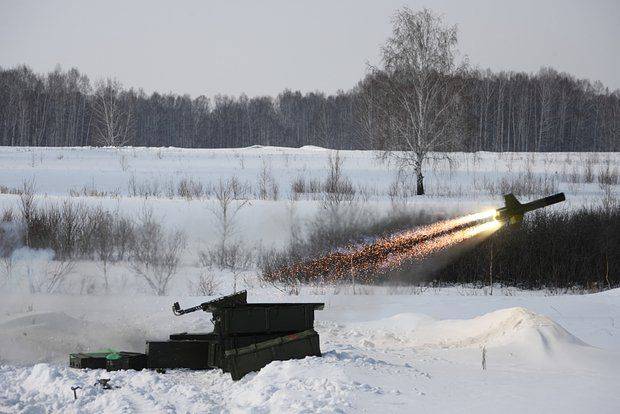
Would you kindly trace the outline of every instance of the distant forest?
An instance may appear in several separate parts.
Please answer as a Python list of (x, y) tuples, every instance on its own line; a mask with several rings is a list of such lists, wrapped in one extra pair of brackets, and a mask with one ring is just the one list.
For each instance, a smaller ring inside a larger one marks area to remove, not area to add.
[[(332, 95), (316, 92), (303, 94), (297, 91), (285, 90), (276, 97), (218, 96), (212, 97), (154, 93), (148, 96), (143, 90), (127, 89), (112, 80), (93, 83), (76, 69), (65, 71), (58, 69), (45, 75), (37, 74), (25, 66), (8, 69), (0, 68), (0, 146), (77, 146), (102, 145), (165, 146), (207, 148), (243, 147), (255, 144), (294, 147), (313, 145), (336, 149), (373, 149), (361, 131), (361, 97), (358, 88)], [(536, 74), (508, 72), (471, 71), (461, 79), (460, 98), (465, 109), (462, 121), (462, 133), (456, 149), (467, 151), (620, 151), (620, 91), (611, 92), (600, 84), (578, 79), (551, 69), (542, 69)]]

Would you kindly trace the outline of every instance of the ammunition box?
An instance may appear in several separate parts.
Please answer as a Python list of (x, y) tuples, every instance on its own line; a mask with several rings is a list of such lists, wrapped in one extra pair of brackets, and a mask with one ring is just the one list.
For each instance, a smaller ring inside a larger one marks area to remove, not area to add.
[(209, 349), (211, 341), (191, 340), (172, 340), (168, 341), (146, 341), (147, 367), (152, 369), (159, 368), (185, 368), (198, 370), (211, 368), (208, 363), (209, 357)]
[(141, 353), (123, 352), (119, 352), (120, 358), (116, 359), (106, 359), (106, 367), (107, 371), (128, 370), (130, 369), (135, 370), (141, 370), (147, 368), (147, 359), (146, 355)]
[(225, 367), (223, 368), (226, 372), (230, 372), (233, 380), (238, 380), (248, 373), (259, 370), (274, 360), (279, 360), (302, 359), (308, 356), (321, 356), (320, 346), (318, 333), (312, 329), (297, 333), (283, 336), (277, 338), (240, 348), (225, 351)]
[(231, 349), (244, 347), (253, 344), (282, 336), (286, 334), (291, 334), (296, 332), (276, 333), (262, 334), (237, 336), (224, 337), (212, 332), (210, 333), (183, 333), (171, 334), (169, 338), (174, 341), (194, 340), (205, 341), (211, 341), (220, 343), (224, 349)]
[(77, 353), (69, 355), (69, 366), (73, 368), (77, 368), (82, 369), (86, 368), (95, 369), (106, 369), (106, 357), (110, 352), (97, 353)]
[(280, 337), (281, 333), (250, 335), (227, 337), (222, 337), (214, 333), (178, 333), (170, 335), (170, 341), (204, 341), (209, 343), (208, 350), (207, 364), (209, 368), (219, 368), (224, 369), (225, 365), (225, 360), (224, 351), (227, 350), (244, 347), (261, 342)]
[(285, 303), (283, 304), (250, 304), (233, 307), (223, 307), (213, 310), (214, 332), (222, 336), (235, 336), (253, 334), (259, 334), (297, 332), (313, 329), (314, 315), (314, 309), (322, 309), (323, 303)]
[(284, 334), (279, 333), (273, 333), (269, 334), (250, 335), (231, 337), (222, 337), (218, 340), (212, 342), (209, 362), (211, 366), (226, 370), (226, 366), (225, 351), (233, 349), (243, 348), (252, 345), (266, 341), (278, 338)]

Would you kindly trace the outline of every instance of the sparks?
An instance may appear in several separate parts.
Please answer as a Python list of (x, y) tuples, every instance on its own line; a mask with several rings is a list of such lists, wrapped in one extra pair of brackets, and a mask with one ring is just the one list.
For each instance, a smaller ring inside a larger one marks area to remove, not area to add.
[(482, 212), (440, 222), (414, 229), (398, 233), (388, 237), (380, 238), (368, 244), (352, 246), (328, 254), (319, 258), (297, 263), (269, 272), (269, 277), (274, 280), (313, 280), (336, 281), (353, 277), (359, 278), (363, 281), (369, 281), (382, 271), (400, 267), (404, 262), (422, 259), (432, 254), (457, 244), (482, 233), (496, 231), (502, 224), (494, 220), (495, 210), (488, 210)]

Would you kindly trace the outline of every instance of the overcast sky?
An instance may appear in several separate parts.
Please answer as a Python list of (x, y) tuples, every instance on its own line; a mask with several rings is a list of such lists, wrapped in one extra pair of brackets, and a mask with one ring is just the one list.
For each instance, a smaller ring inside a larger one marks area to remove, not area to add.
[(366, 62), (378, 64), (378, 49), (391, 32), (390, 17), (396, 9), (406, 4), (413, 8), (428, 7), (444, 15), (447, 23), (459, 25), (460, 50), (469, 56), (470, 63), (481, 68), (535, 72), (542, 66), (550, 66), (582, 78), (598, 80), (612, 89), (620, 88), (620, 0), (509, 0), (440, 0), (426, 1), (360, 0), (340, 1), (336, 0), (172, 1), (135, 0), (61, 1), (0, 0), (0, 67), (28, 64), (37, 72), (48, 72), (59, 64), (65, 69), (74, 67), (94, 78), (115, 77), (126, 86), (140, 87), (148, 91), (187, 93), (193, 96), (223, 94), (274, 95), (286, 88), (305, 91), (319, 90), (330, 93), (353, 87), (366, 72)]

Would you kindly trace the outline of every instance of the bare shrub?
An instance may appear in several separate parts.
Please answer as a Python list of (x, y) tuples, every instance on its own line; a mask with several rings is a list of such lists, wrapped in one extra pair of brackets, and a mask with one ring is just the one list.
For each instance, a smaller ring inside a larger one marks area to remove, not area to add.
[(140, 182), (137, 181), (135, 176), (133, 175), (129, 178), (128, 185), (128, 192), (130, 196), (137, 197), (141, 197), (145, 198), (152, 197), (158, 197), (162, 194), (162, 190), (158, 181), (154, 179)]
[(79, 291), (81, 295), (91, 295), (95, 293), (97, 285), (95, 281), (95, 278), (91, 275), (83, 275), (80, 280)]
[(129, 162), (126, 155), (124, 154), (120, 154), (119, 159), (119, 163), (121, 167), (122, 171), (127, 171), (129, 167)]
[(34, 191), (35, 187), (33, 181), (24, 181), (22, 185), (22, 193), (20, 194), (21, 210), (22, 219), (24, 222), (26, 227), (25, 238), (25, 242), (26, 246), (31, 247), (31, 241), (29, 235), (33, 233), (33, 229), (35, 226), (34, 217), (36, 206), (34, 196)]
[(328, 175), (325, 181), (323, 188), (326, 194), (325, 201), (328, 204), (337, 204), (343, 201), (351, 201), (355, 195), (355, 190), (349, 178), (343, 175), (342, 166), (344, 161), (340, 156), (338, 150), (334, 156), (330, 155), (328, 161)]
[(233, 289), (236, 293), (239, 276), (245, 271), (249, 270), (253, 262), (253, 255), (251, 250), (245, 247), (243, 243), (236, 241), (228, 242), (225, 246), (219, 245), (213, 248), (206, 249), (199, 252), (199, 260), (201, 265), (207, 269), (216, 267), (222, 270), (227, 270), (231, 272), (233, 276)]
[(172, 199), (176, 197), (178, 190), (178, 185), (170, 178), (164, 182), (162, 191), (164, 196), (170, 199)]
[(218, 282), (212, 273), (207, 271), (203, 271), (195, 281), (188, 281), (189, 292), (194, 295), (201, 296), (213, 296), (218, 290), (220, 286), (219, 280)]
[(21, 189), (9, 187), (2, 185), (0, 185), (0, 194), (7, 194), (20, 195), (22, 191), (21, 190)]
[(104, 287), (106, 293), (109, 293), (109, 288), (108, 267), (110, 262), (114, 261), (115, 255), (114, 219), (111, 213), (100, 210), (95, 211), (93, 223), (94, 236), (94, 249), (97, 255), (100, 265), (103, 277)]
[(121, 193), (117, 190), (110, 192), (105, 191), (97, 189), (93, 184), (90, 185), (86, 185), (79, 189), (70, 189), (69, 194), (73, 197), (79, 197), (83, 196), (88, 197), (118, 197)]
[[(259, 256), (257, 265), (261, 273), (261, 281), (275, 288), (284, 294), (297, 295), (300, 293), (300, 287), (303, 280), (303, 276), (287, 272), (281, 272), (280, 270), (292, 262), (302, 260), (302, 258), (295, 256), (294, 249), (290, 249), (285, 253), (272, 250), (262, 252)], [(324, 286), (323, 282), (313, 281), (318, 286)]]
[(302, 176), (297, 176), (291, 183), (291, 192), (293, 195), (297, 195), (306, 193), (306, 182), (304, 177)]
[(323, 187), (322, 182), (318, 179), (312, 179), (308, 181), (307, 189), (307, 193), (316, 194), (323, 192)]
[(116, 261), (121, 261), (125, 259), (129, 250), (130, 250), (135, 238), (134, 231), (135, 229), (133, 224), (129, 219), (122, 217), (117, 217), (114, 227), (114, 245), (116, 248)]
[(411, 196), (415, 195), (415, 190), (408, 180), (408, 175), (399, 169), (394, 181), (390, 185), (388, 191), (388, 195), (390, 199), (393, 211), (400, 210), (406, 206)]
[(328, 163), (329, 167), (328, 175), (324, 184), (324, 190), (321, 208), (323, 209), (313, 222), (314, 226), (337, 231), (348, 226), (359, 218), (366, 211), (359, 205), (355, 205), (355, 191), (349, 179), (342, 174), (342, 165), (343, 161), (337, 151), (334, 157), (330, 155)]
[(618, 200), (615, 195), (613, 189), (611, 185), (603, 185), (603, 196), (601, 199), (601, 204), (603, 211), (609, 214), (615, 210), (618, 210), (620, 207)]
[(34, 291), (31, 284), (31, 293), (45, 292), (46, 293), (55, 293), (62, 285), (67, 277), (73, 270), (75, 266), (75, 262), (70, 259), (64, 259), (50, 262), (45, 268), (43, 273), (44, 277), (41, 281), (42, 283)]
[(271, 173), (271, 169), (263, 159), (262, 168), (258, 177), (258, 198), (264, 200), (268, 198), (269, 190), (270, 183), (273, 181), (273, 177)]
[(584, 169), (584, 173), (583, 178), (584, 178), (584, 182), (588, 183), (592, 183), (594, 179), (594, 167), (593, 169), (594, 160), (592, 157), (588, 157), (586, 160)]
[(581, 181), (581, 176), (578, 169), (575, 167), (567, 177), (568, 182), (573, 183), (580, 183)]
[(156, 295), (162, 296), (166, 294), (170, 283), (176, 274), (180, 260), (180, 255), (185, 245), (185, 235), (178, 230), (167, 235), (161, 225), (154, 219), (152, 211), (145, 208), (142, 212), (135, 230), (135, 236), (131, 256), (129, 260), (129, 266), (136, 276), (144, 280)]
[(251, 250), (247, 249), (242, 243), (234, 241), (229, 241), (224, 248), (220, 245), (213, 248), (202, 250), (198, 253), (199, 257), (199, 263), (206, 268), (211, 268), (215, 267), (221, 270), (238, 270), (242, 271), (249, 270), (253, 260), (253, 256)]
[(387, 292), (388, 295), (420, 295), (426, 292), (431, 286), (427, 283), (423, 283), (416, 285), (397, 283), (392, 284), (388, 285)]
[[(78, 240), (82, 231), (81, 227), (87, 219), (85, 217), (88, 213), (79, 205), (75, 206), (71, 202), (65, 201), (60, 209), (58, 219), (58, 230), (59, 236), (54, 250), (57, 256), (61, 258), (67, 258), (73, 256), (78, 247)], [(85, 234), (90, 235), (87, 231)]]
[(37, 250), (27, 249), (22, 259), (25, 263), (25, 276), (30, 293), (54, 293), (58, 291), (64, 282), (66, 278), (73, 270), (76, 263), (72, 259), (54, 260), (54, 252), (50, 250)]
[(279, 198), (279, 187), (278, 183), (274, 180), (275, 181), (272, 181), (270, 189), (270, 196), (273, 201), (277, 201)]
[(20, 232), (26, 246), (33, 249), (50, 249), (54, 251), (56, 260), (77, 259), (102, 260), (105, 274), (108, 262), (124, 260), (134, 238), (134, 227), (130, 220), (115, 213), (105, 211), (100, 208), (89, 208), (66, 201), (60, 205), (37, 206), (29, 193), (24, 193), (22, 197)]
[(198, 198), (202, 198), (205, 194), (205, 189), (203, 185), (200, 181), (187, 178), (183, 178), (178, 185), (177, 194), (185, 199), (190, 200)]
[(272, 174), (270, 165), (266, 164), (263, 160), (263, 165), (261, 171), (259, 175), (257, 184), (258, 190), (257, 198), (264, 200), (270, 199), (274, 201), (278, 199), (279, 193), (279, 187)]
[(233, 178), (227, 181), (220, 180), (218, 184), (214, 189), (215, 205), (211, 205), (209, 208), (214, 217), (218, 234), (218, 239), (217, 247), (203, 253), (203, 257), (207, 258), (221, 269), (229, 269), (236, 268), (240, 259), (244, 257), (242, 244), (236, 240), (236, 235), (238, 231), (238, 225), (237, 220), (239, 212), (250, 202), (246, 199), (237, 200), (238, 180)]
[(485, 187), (489, 194), (494, 196), (512, 193), (518, 196), (540, 196), (552, 193), (557, 192), (557, 182), (555, 177), (545, 174), (541, 176), (534, 175), (529, 168), (525, 173), (521, 173), (513, 177), (502, 177), (498, 183), (486, 182)]
[(291, 191), (294, 197), (298, 199), (300, 195), (307, 194), (319, 194), (324, 191), (323, 187), (323, 183), (318, 179), (312, 179), (308, 180), (303, 176), (297, 176), (291, 184)]
[(606, 161), (605, 168), (600, 170), (597, 179), (599, 184), (602, 188), (605, 186), (617, 185), (619, 181), (619, 176), (617, 168), (612, 169), (609, 161)]
[(14, 261), (13, 258), (13, 252), (18, 248), (21, 243), (22, 234), (18, 228), (19, 223), (15, 222), (12, 210), (8, 209), (3, 212), (0, 222), (0, 273), (2, 277), (0, 279), (0, 287), (10, 282), (12, 278)]

